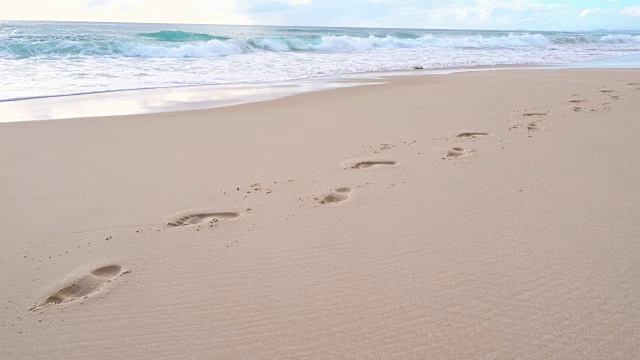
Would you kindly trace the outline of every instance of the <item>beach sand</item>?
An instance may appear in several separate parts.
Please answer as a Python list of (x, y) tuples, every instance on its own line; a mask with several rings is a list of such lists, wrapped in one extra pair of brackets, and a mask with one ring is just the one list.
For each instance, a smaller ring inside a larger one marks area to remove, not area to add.
[(388, 83), (312, 93), (271, 101), (217, 109), (118, 117), (0, 124), (0, 359), (271, 359), (296, 358), (545, 359), (638, 359), (640, 351), (640, 70), (585, 70), (510, 70), (389, 78)]

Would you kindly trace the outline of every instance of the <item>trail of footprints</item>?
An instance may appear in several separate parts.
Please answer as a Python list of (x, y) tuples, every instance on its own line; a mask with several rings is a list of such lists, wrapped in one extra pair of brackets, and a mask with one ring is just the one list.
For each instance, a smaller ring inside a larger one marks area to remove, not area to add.
[[(33, 305), (30, 310), (37, 310), (49, 305), (62, 305), (90, 297), (118, 277), (128, 273), (132, 270), (123, 271), (121, 265), (108, 265), (96, 269), (80, 277), (69, 285), (65, 286), (38, 303)], [(213, 224), (220, 221), (233, 220), (241, 217), (239, 212), (211, 212), (195, 211), (188, 213), (184, 213), (175, 216), (166, 223), (166, 227), (173, 228), (186, 227), (205, 224)], [(350, 187), (340, 187), (328, 191), (314, 198), (319, 205), (334, 206), (346, 202), (351, 198), (353, 191)], [(391, 167), (398, 165), (397, 161), (376, 159), (358, 159), (346, 161), (339, 165), (344, 169), (357, 171), (368, 169)], [(529, 132), (541, 130), (540, 119), (549, 116), (549, 112), (524, 112), (521, 117), (533, 119), (527, 122), (513, 125), (508, 130), (514, 129), (524, 126)], [(468, 150), (460, 146), (454, 146), (446, 150), (446, 156), (442, 159), (454, 159), (470, 155), (476, 150)], [(451, 134), (453, 138), (463, 140), (467, 139), (474, 140), (492, 135), (488, 132), (468, 131)], [(590, 102), (585, 98), (569, 99), (568, 104), (574, 105), (573, 112), (582, 111), (581, 104)], [(391, 149), (395, 146), (387, 144), (382, 144), (378, 147), (370, 147), (375, 155)], [(264, 190), (263, 193), (268, 195), (272, 192), (272, 188), (262, 189), (261, 184), (254, 184), (249, 187), (257, 192)], [(599, 92), (608, 94), (614, 92), (613, 90), (605, 89)], [(407, 147), (414, 144), (418, 141), (404, 142)], [(629, 83), (628, 86), (640, 86), (639, 83)], [(620, 97), (611, 95), (611, 99), (616, 100)], [(438, 138), (441, 139), (450, 139), (450, 137)], [(580, 94), (574, 94), (575, 98)]]
[[(544, 130), (544, 128), (541, 124), (542, 120), (551, 114), (547, 111), (531, 111), (522, 113), (522, 117), (530, 119), (529, 121), (523, 123), (519, 123), (509, 128), (510, 130), (521, 127), (526, 129), (530, 137), (533, 132)], [(338, 204), (350, 199), (351, 189), (347, 188), (339, 188), (323, 195), (317, 201), (323, 205)], [(353, 161), (341, 164), (342, 168), (355, 170), (397, 165), (397, 162), (385, 160), (365, 160), (361, 161)], [(455, 146), (446, 150), (446, 156), (442, 159), (454, 159), (471, 155), (475, 150), (468, 150), (460, 146)], [(472, 131), (464, 131), (454, 135), (455, 138), (462, 139), (471, 139), (473, 140), (484, 137), (491, 136), (490, 132)], [(581, 107), (577, 106), (583, 103), (588, 103), (590, 100), (582, 99), (573, 99), (568, 102), (571, 104), (576, 105), (573, 109), (574, 112), (582, 111)], [(394, 147), (392, 144), (382, 144), (381, 148), (373, 152), (376, 154)], [(600, 90), (601, 93), (611, 94), (616, 91), (609, 89)], [(610, 95), (610, 99), (617, 100), (621, 97), (617, 95)], [(411, 145), (417, 142), (415, 140), (410, 142), (405, 142), (406, 145)], [(629, 86), (639, 86), (639, 83), (628, 83)]]
[[(617, 101), (621, 100), (623, 96), (628, 92), (623, 89), (619, 89), (617, 90), (604, 88), (596, 91), (601, 95), (592, 101), (582, 98), (572, 99), (567, 102), (573, 106), (573, 112), (579, 112), (587, 110), (591, 112), (607, 111), (611, 110), (611, 105)], [(631, 90), (640, 91), (640, 83), (636, 82), (625, 83), (629, 88), (626, 90)], [(590, 109), (586, 109), (580, 104), (591, 105)], [(574, 94), (573, 97), (580, 97), (581, 94)]]
[[(69, 285), (64, 286), (41, 301), (33, 305), (30, 310), (39, 310), (49, 305), (64, 305), (88, 298), (100, 290), (118, 277), (129, 273), (130, 270), (122, 271), (121, 265), (108, 265), (94, 270), (78, 278)], [(218, 212), (195, 211), (188, 213), (183, 213), (175, 216), (165, 223), (168, 228), (185, 227), (216, 223), (220, 221), (237, 219), (242, 216), (237, 212)], [(331, 206), (340, 204), (349, 200), (352, 194), (352, 189), (348, 187), (341, 187), (330, 190), (316, 199), (318, 204)], [(346, 170), (360, 170), (396, 166), (398, 162), (389, 160), (350, 160), (340, 165)], [(475, 138), (490, 135), (483, 132), (464, 132), (456, 135), (460, 138)], [(449, 150), (448, 156), (453, 157), (463, 156), (468, 153), (462, 147), (455, 147)], [(259, 184), (252, 184), (251, 189), (260, 190)], [(389, 144), (385, 144), (385, 149), (391, 148)]]
[[(166, 226), (173, 228), (196, 225), (216, 223), (222, 220), (229, 220), (239, 218), (241, 215), (237, 212), (194, 212), (187, 214), (183, 214), (175, 217), (166, 223)], [(393, 167), (399, 164), (394, 160), (368, 159), (357, 159), (355, 160), (348, 160), (340, 164), (343, 169), (352, 170), (359, 170), (388, 167)], [(328, 191), (315, 199), (319, 205), (334, 205), (342, 203), (350, 199), (352, 193), (352, 189), (347, 187), (342, 187)], [(447, 158), (457, 158), (467, 156), (475, 151), (473, 150), (467, 150), (461, 147), (457, 146), (449, 149), (446, 155)], [(491, 135), (487, 132), (467, 131), (455, 133), (454, 137), (462, 139), (475, 139)], [(381, 143), (380, 147), (374, 149), (373, 153), (377, 154), (383, 151), (389, 150), (395, 147), (391, 144)], [(254, 184), (250, 187), (259, 187), (259, 184)], [(415, 141), (409, 143), (409, 146), (417, 142)]]

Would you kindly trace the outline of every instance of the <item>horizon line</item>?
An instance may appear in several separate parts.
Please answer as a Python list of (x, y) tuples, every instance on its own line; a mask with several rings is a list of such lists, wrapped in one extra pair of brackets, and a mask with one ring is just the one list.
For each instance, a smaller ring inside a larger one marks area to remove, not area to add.
[(570, 33), (581, 32), (595, 32), (599, 31), (614, 32), (640, 32), (640, 28), (636, 29), (604, 29), (578, 30), (548, 30), (520, 29), (472, 28), (420, 28), (382, 27), (348, 26), (307, 25), (286, 25), (264, 24), (232, 24), (210, 23), (190, 23), (168, 22), (147, 22), (117, 21), (101, 21), (79, 20), (41, 20), (31, 19), (27, 20), (23, 19), (18, 20), (12, 19), (0, 19), (0, 22), (48, 22), (71, 23), (127, 24), (167, 25), (199, 25), (222, 26), (234, 26), (238, 27), (243, 26), (268, 27), (326, 28), (363, 29), (377, 29), (400, 30), (437, 30), (460, 31), (487, 31), (506, 32), (510, 31), (519, 32), (566, 32)]

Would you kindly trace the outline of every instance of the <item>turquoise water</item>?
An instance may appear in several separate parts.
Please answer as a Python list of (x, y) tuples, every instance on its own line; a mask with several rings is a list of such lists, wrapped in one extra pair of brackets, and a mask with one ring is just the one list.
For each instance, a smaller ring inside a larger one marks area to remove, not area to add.
[(214, 40), (222, 41), (231, 40), (231, 38), (224, 37), (220, 36), (215, 36), (207, 34), (186, 32), (187, 31), (165, 30), (160, 31), (147, 33), (140, 33), (136, 35), (160, 41), (177, 42), (200, 42)]
[(525, 32), (377, 29), (288, 27), (143, 24), (47, 22), (0, 22), (0, 101), (38, 97), (147, 88), (226, 84), (260, 84), (333, 75), (407, 69), (419, 66), (428, 69), (491, 65), (539, 65), (566, 64), (612, 58), (640, 53), (640, 33), (624, 32)]

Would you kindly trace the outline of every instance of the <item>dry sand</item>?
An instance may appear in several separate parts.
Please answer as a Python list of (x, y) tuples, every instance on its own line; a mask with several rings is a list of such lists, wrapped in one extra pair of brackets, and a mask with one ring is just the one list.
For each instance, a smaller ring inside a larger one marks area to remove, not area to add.
[(227, 108), (137, 116), (0, 124), (0, 359), (192, 359), (261, 358), (582, 359), (639, 359), (640, 355), (640, 70), (518, 70), (391, 78), (389, 84), (334, 90)]

